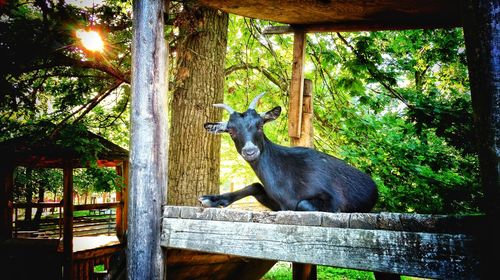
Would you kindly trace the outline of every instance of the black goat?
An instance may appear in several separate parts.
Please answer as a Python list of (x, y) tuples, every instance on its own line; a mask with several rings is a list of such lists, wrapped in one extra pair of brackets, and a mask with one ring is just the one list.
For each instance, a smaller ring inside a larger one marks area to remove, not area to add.
[(285, 147), (273, 143), (265, 136), (262, 125), (279, 117), (282, 108), (278, 107), (260, 115), (254, 110), (263, 93), (254, 99), (245, 113), (238, 113), (226, 104), (215, 104), (214, 106), (226, 109), (230, 114), (229, 122), (207, 123), (204, 126), (207, 131), (216, 134), (228, 132), (234, 141), (237, 151), (251, 166), (262, 183), (254, 183), (238, 191), (217, 195), (204, 195), (198, 199), (204, 207), (225, 207), (246, 196), (252, 195), (261, 203), (272, 210), (324, 211), (329, 212), (369, 212), (376, 202), (378, 195), (375, 184), (369, 176), (339, 159), (309, 148), (299, 147)]

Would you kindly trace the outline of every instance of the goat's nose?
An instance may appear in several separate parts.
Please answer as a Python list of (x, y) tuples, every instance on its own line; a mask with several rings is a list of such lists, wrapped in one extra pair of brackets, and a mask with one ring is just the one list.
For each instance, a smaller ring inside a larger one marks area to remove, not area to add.
[(241, 152), (241, 154), (245, 160), (250, 161), (252, 161), (258, 158), (260, 154), (258, 147), (254, 146), (252, 147), (244, 147)]
[(254, 147), (249, 147), (251, 148), (243, 148), (242, 151), (243, 155), (248, 156), (252, 156), (257, 153), (258, 149)]
[(258, 158), (260, 154), (260, 151), (258, 147), (250, 141), (248, 141), (242, 149), (241, 152), (241, 154), (245, 160), (250, 161), (252, 161)]

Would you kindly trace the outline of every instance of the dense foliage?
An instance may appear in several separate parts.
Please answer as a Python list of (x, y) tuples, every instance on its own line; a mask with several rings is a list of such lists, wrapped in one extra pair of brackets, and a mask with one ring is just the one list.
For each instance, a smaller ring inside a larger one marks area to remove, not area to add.
[[(371, 175), (377, 183), (381, 195), (376, 210), (429, 213), (476, 213), (482, 196), (479, 186), (478, 164), (472, 133), (472, 113), (462, 30), (457, 29), (308, 34), (306, 76), (314, 82), (315, 147), (347, 161)], [(34, 1), (14, 0), (0, 3), (0, 55), (3, 66), (0, 70), (0, 141), (22, 134), (47, 121), (55, 125), (45, 133), (50, 134), (69, 124), (97, 132), (114, 142), (126, 147), (128, 142), (128, 121), (131, 25), (129, 1), (116, 0), (94, 7), (78, 7), (59, 1)], [(286, 110), (277, 121), (266, 126), (266, 133), (274, 141), (287, 145), (287, 110), (293, 39), (291, 34), (264, 36), (261, 30), (272, 23), (231, 16), (226, 63), (225, 101), (237, 110), (244, 110), (257, 93), (267, 92), (258, 110), (263, 111), (279, 105)], [(224, 137), (222, 153), (222, 184), (226, 185), (236, 177), (238, 184), (249, 184), (255, 179), (251, 171), (235, 152), (228, 137)], [(86, 51), (75, 36), (76, 29), (90, 27), (100, 30), (107, 47), (103, 53)], [(167, 36), (172, 45), (171, 62), (175, 65), (176, 28), (167, 28)], [(171, 21), (181, 8), (179, 2), (173, 2)], [(92, 149), (83, 148), (90, 156)]]
[[(481, 196), (479, 186), (477, 157), (473, 146), (472, 113), (462, 30), (458, 29), (440, 30), (416, 30), (393, 32), (375, 32), (308, 34), (305, 76), (314, 82), (315, 144), (316, 148), (341, 158), (370, 174), (377, 183), (381, 196), (377, 206), (378, 210), (389, 211), (431, 213), (464, 213), (477, 212)], [(293, 39), (291, 35), (262, 36), (262, 29), (271, 23), (233, 17), (231, 24), (228, 59), (227, 96), (228, 103), (243, 110), (250, 97), (259, 92), (269, 92), (260, 110), (268, 109), (276, 105), (287, 107), (288, 81), (291, 75), (291, 48)], [(266, 133), (275, 141), (288, 145), (286, 115), (277, 123), (266, 129)]]

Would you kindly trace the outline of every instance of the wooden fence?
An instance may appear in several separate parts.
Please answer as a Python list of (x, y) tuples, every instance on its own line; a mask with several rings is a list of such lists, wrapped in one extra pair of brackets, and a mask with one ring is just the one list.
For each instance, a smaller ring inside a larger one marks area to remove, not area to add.
[[(116, 244), (118, 245), (104, 247), (102, 248), (92, 249), (76, 252), (73, 255), (73, 275), (72, 279), (84, 280), (103, 279), (110, 267), (110, 260), (113, 255), (114, 254), (123, 249), (124, 245), (122, 244)], [(95, 271), (95, 267), (99, 265), (103, 265), (104, 272), (99, 272)]]
[(479, 274), (479, 231), (483, 222), (484, 216), (455, 216), (388, 213), (350, 213), (298, 212), (285, 211), (281, 212), (255, 212), (226, 209), (166, 206), (164, 210), (161, 243), (163, 247), (233, 255), (263, 259), (322, 265), (440, 279), (477, 279)]
[[(13, 233), (14, 237), (45, 238), (62, 238), (62, 203), (19, 203), (13, 205), (14, 210)], [(74, 211), (89, 210), (89, 215), (77, 216), (73, 218), (73, 232), (75, 237), (82, 236), (102, 235), (100, 234), (112, 235), (116, 235), (116, 208), (120, 205), (119, 201), (114, 203), (104, 203), (96, 204), (74, 205)], [(34, 208), (53, 209), (58, 208), (58, 211), (53, 212), (60, 215), (56, 218), (41, 218), (39, 222), (32, 221), (26, 221), (20, 218), (18, 213), (19, 209), (24, 209), (29, 207)]]

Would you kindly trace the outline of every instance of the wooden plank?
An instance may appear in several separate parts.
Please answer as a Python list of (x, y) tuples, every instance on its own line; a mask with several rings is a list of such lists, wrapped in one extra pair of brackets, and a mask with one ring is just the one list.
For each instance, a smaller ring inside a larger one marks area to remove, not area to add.
[(381, 230), (419, 232), (438, 233), (448, 233), (479, 234), (484, 226), (485, 217), (476, 215), (470, 216), (435, 215), (423, 214), (393, 213), (384, 212), (380, 213), (344, 213), (310, 212), (284, 211), (273, 212), (269, 211), (261, 212), (255, 212), (233, 209), (208, 208), (196, 207), (174, 206), (164, 206), (163, 218), (174, 218), (236, 222), (244, 222), (309, 226)]
[(64, 250), (63, 254), (64, 258), (64, 279), (72, 279), (73, 271), (73, 204), (73, 169), (69, 163), (63, 169), (63, 212), (64, 210), (63, 218), (63, 222), (64, 226), (63, 231), (63, 246)]
[[(116, 201), (120, 202), (120, 203), (116, 209), (115, 217), (116, 217), (115, 221), (116, 231), (117, 236), (121, 241), (123, 237), (125, 232), (125, 231), (123, 227), (123, 210), (122, 195), (122, 191), (121, 189), (117, 191), (116, 192)], [(124, 181), (124, 166), (122, 165), (117, 165), (116, 168), (117, 175)]]
[(438, 234), (434, 233), (334, 228), (289, 225), (180, 219), (169, 218), (164, 220), (161, 246), (173, 248), (195, 250), (265, 259), (307, 263), (365, 270), (395, 273), (422, 277), (456, 279), (467, 279), (478, 278), (478, 260), (475, 240), (471, 235), (457, 234)]
[(117, 208), (121, 206), (121, 202), (111, 202), (109, 203), (104, 203), (90, 204), (74, 205), (74, 209), (75, 211), (84, 210), (89, 210), (104, 209), (108, 209)]
[(204, 4), (223, 11), (247, 17), (261, 19), (290, 24), (350, 24), (361, 27), (352, 31), (361, 31), (366, 29), (373, 30), (372, 25), (384, 24), (384, 26), (395, 27), (403, 26), (407, 28), (417, 29), (424, 26), (438, 28), (460, 25), (460, 13), (459, 4), (454, 0), (369, 0), (334, 1), (302, 0), (282, 0), (278, 1), (260, 0), (199, 0)]
[[(340, 22), (334, 23), (334, 22), (315, 24), (305, 24), (287, 25), (269, 26), (265, 27), (262, 32), (265, 35), (272, 35), (293, 33), (296, 29), (300, 29), (307, 33), (318, 33), (341, 32), (375, 31), (390, 30), (398, 31), (398, 30), (421, 29), (435, 29), (437, 24), (427, 21), (421, 21), (423, 22), (415, 23), (411, 22), (395, 24), (392, 22)], [(461, 26), (461, 22), (456, 21), (456, 22), (441, 23), (441, 28), (452, 28)]]
[(480, 167), (481, 182), (484, 193), (483, 209), (487, 215), (484, 230), (482, 251), (484, 260), (481, 265), (482, 276), (485, 280), (496, 272), (498, 263), (498, 252), (500, 248), (500, 206), (498, 202), (500, 198), (500, 49), (500, 1), (477, 1), (467, 0), (462, 2), (465, 42), (471, 88), (471, 94), (477, 145)]
[(128, 210), (127, 253), (127, 274), (129, 279), (164, 279), (164, 257), (160, 247), (161, 219), (161, 206), (165, 201), (167, 182), (168, 122), (167, 118), (168, 110), (167, 98), (168, 86), (167, 73), (168, 57), (165, 39), (163, 18), (169, 1), (145, 0), (133, 1), (132, 71), (131, 84), (131, 106), (130, 165)]
[(128, 226), (128, 189), (129, 167), (129, 163), (125, 161), (122, 165), (123, 167), (123, 180), (124, 185), (121, 190), (122, 218), (121, 225), (122, 231), (120, 234), (117, 230), (117, 236), (121, 242), (125, 242), (125, 232)]
[[(303, 80), (303, 94), (301, 118), (301, 132), (299, 138), (291, 137), (291, 146), (299, 146), (313, 148), (313, 127), (312, 123), (313, 115), (313, 107), (312, 96), (313, 92), (312, 88), (313, 86), (311, 80)], [(292, 263), (293, 280), (317, 280), (317, 269), (315, 265), (299, 263)]]
[(306, 79), (304, 80), (303, 91), (302, 111), (301, 124), (301, 132), (299, 138), (291, 138), (291, 146), (313, 147), (314, 140), (313, 135), (313, 84), (311, 80)]
[(90, 249), (76, 252), (74, 254), (74, 261), (79, 260), (96, 259), (102, 257), (108, 257), (117, 252), (124, 249), (124, 244), (115, 244), (117, 245), (108, 246), (94, 249)]
[(14, 203), (13, 206), (14, 209), (33, 207), (33, 208), (37, 207), (38, 208), (57, 208), (62, 206), (62, 203), (60, 202), (39, 202), (35, 203)]
[(289, 101), (289, 123), (288, 132), (290, 137), (299, 139), (301, 131), (302, 108), (303, 92), (303, 74), (305, 55), (306, 33), (301, 30), (296, 30), (294, 33), (293, 56), (292, 69), (292, 74)]

